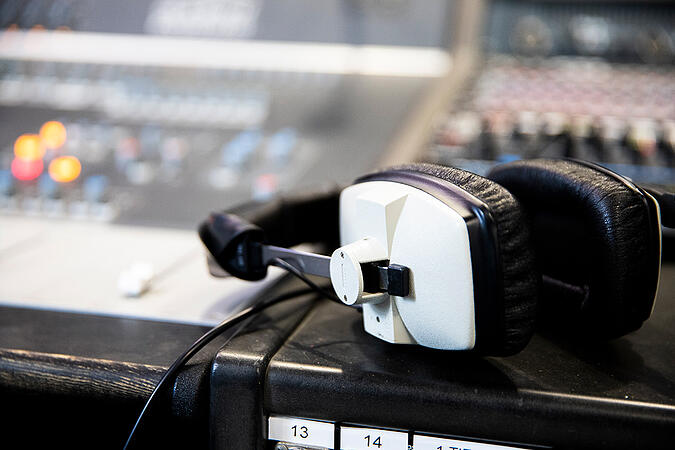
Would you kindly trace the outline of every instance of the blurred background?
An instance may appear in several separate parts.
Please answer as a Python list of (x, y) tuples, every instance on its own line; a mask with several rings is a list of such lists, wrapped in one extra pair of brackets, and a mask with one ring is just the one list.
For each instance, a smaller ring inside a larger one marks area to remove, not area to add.
[(450, 164), (484, 174), (495, 163), (526, 157), (570, 157), (597, 161), (641, 183), (672, 187), (675, 183), (675, 7), (667, 1), (433, 0), (418, 2), (407, 0), (157, 0), (3, 0), (0, 9), (0, 301), (10, 304), (207, 324), (220, 321), (241, 284), (209, 279), (194, 228), (209, 212), (253, 200), (264, 201), (282, 193), (343, 184), (379, 166), (416, 160)]

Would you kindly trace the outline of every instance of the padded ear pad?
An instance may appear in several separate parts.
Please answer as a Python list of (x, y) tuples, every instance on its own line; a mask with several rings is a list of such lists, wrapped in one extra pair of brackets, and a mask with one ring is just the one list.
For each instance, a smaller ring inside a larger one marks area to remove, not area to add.
[(503, 318), (496, 343), (490, 348), (479, 349), (483, 353), (502, 355), (512, 354), (521, 350), (528, 342), (533, 332), (535, 319), (536, 304), (539, 275), (535, 272), (533, 252), (529, 242), (529, 232), (517, 200), (503, 187), (485, 178), (460, 169), (429, 164), (413, 164), (394, 168), (393, 171), (410, 171), (429, 175), (436, 177), (460, 187), (487, 205), (496, 226), (499, 259), (498, 268), (498, 280), (502, 310), (497, 313)]
[(660, 228), (653, 199), (627, 180), (601, 167), (588, 163), (565, 160), (529, 160), (510, 163), (495, 167), (488, 176), (511, 191), (524, 207), (532, 224), (533, 239), (539, 268), (543, 277), (540, 313), (549, 323), (579, 333), (584, 332), (607, 337), (615, 337), (637, 329), (650, 316), (658, 282), (660, 262)]

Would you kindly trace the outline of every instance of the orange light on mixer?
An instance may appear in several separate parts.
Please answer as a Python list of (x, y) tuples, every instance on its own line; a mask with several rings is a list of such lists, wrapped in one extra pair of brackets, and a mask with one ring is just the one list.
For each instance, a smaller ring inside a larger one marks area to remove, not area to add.
[(30, 161), (41, 159), (44, 155), (45, 151), (39, 136), (35, 134), (23, 134), (17, 138), (14, 144), (14, 153), (16, 157), (23, 160)]
[(44, 167), (42, 159), (37, 159), (29, 160), (15, 157), (11, 164), (11, 171), (14, 177), (22, 181), (30, 181), (38, 178), (43, 171)]
[(64, 183), (73, 181), (78, 178), (81, 172), (81, 163), (75, 156), (62, 156), (51, 161), (48, 168), (48, 172), (50, 176), (54, 181)]
[(55, 121), (48, 121), (41, 126), (39, 135), (42, 142), (46, 148), (57, 149), (64, 145), (67, 137), (66, 128), (61, 122)]

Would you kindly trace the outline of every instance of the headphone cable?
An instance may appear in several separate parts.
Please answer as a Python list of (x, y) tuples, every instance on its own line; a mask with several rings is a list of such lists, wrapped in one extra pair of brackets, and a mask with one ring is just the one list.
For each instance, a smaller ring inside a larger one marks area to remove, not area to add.
[(345, 305), (336, 295), (335, 293), (324, 288), (318, 285), (311, 280), (297, 268), (288, 262), (278, 257), (277, 257), (270, 260), (269, 264), (283, 269), (287, 271), (298, 278), (314, 290), (327, 298), (340, 304)]
[(153, 390), (140, 413), (122, 449), (127, 450), (132, 442), (142, 420), (148, 411), (155, 397), (170, 378), (198, 352), (215, 338), (234, 325), (274, 305), (314, 291), (337, 303), (344, 305), (335, 294), (316, 284), (295, 267), (286, 261), (278, 257), (271, 260), (269, 264), (285, 270), (307, 284), (308, 288), (295, 290), (278, 296), (269, 301), (257, 303), (246, 308), (234, 315), (227, 318), (207, 332), (191, 345), (183, 354), (179, 356), (164, 374)]
[(147, 400), (136, 421), (127, 439), (123, 449), (127, 450), (132, 442), (139, 428), (139, 426), (149, 410), (152, 403), (155, 398), (170, 378), (198, 352), (215, 338), (231, 327), (252, 316), (272, 306), (287, 300), (316, 291), (323, 294), (325, 290), (308, 280), (311, 284), (309, 288), (297, 289), (278, 296), (268, 301), (256, 303), (227, 318), (203, 335), (196, 341), (182, 354), (173, 363), (165, 372), (161, 379), (155, 386), (150, 396)]

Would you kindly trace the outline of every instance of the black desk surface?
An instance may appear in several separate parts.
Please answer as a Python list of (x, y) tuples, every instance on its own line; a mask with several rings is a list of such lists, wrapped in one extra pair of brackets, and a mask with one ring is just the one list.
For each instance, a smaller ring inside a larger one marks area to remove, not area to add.
[[(270, 353), (260, 374), (265, 383), (260, 388), (263, 414), (274, 413), (459, 435), (541, 444), (567, 438), (571, 447), (581, 446), (591, 432), (601, 435), (611, 432), (627, 447), (647, 443), (650, 433), (660, 439), (671, 424), (670, 438), (675, 438), (675, 263), (663, 266), (659, 297), (651, 319), (638, 331), (612, 342), (592, 344), (537, 335), (523, 353), (507, 358), (478, 358), (407, 346), (392, 346), (362, 332), (359, 312), (321, 302), (304, 317), (304, 309), (285, 330), (274, 332), (283, 345), (262, 350)], [(206, 330), (202, 327), (4, 307), (0, 308), (0, 393), (8, 419), (2, 426), (6, 439), (13, 434), (20, 435), (28, 448), (38, 443), (68, 443), (77, 448), (96, 439), (96, 447), (118, 447), (154, 384), (174, 358)], [(259, 324), (225, 345), (225, 337), (198, 355), (175, 384), (169, 406), (171, 419), (163, 427), (186, 427), (196, 447), (207, 446), (217, 418), (208, 418), (209, 384), (225, 391), (228, 383), (208, 381), (214, 372), (214, 360), (243, 363), (260, 357), (261, 348), (252, 344), (271, 329)], [(385, 386), (411, 386), (398, 393)], [(354, 396), (358, 395), (359, 407), (354, 409)], [(608, 447), (615, 440), (603, 441)]]

